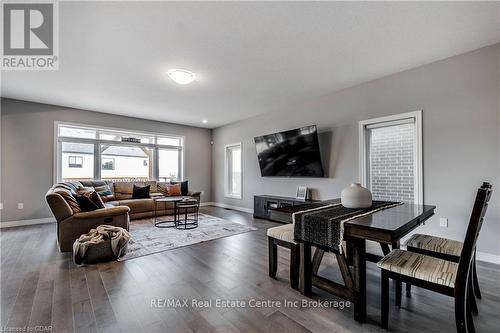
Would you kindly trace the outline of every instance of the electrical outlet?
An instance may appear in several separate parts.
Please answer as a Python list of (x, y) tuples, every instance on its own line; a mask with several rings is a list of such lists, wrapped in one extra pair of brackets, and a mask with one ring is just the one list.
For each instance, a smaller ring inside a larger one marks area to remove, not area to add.
[(443, 227), (447, 228), (448, 226), (448, 219), (446, 218), (440, 218), (439, 223), (440, 221), (440, 227)]
[(24, 203), (18, 203), (17, 206), (18, 209), (23, 209), (24, 207)]
[(3, 210), (3, 203), (0, 203), (0, 210)]

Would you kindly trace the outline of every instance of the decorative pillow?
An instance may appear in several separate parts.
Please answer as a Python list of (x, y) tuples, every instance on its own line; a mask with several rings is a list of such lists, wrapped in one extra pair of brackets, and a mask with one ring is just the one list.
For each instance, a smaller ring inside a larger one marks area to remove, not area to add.
[(158, 190), (157, 186), (158, 182), (156, 181), (147, 181), (141, 186), (145, 186), (150, 185), (150, 191), (151, 193), (155, 193), (159, 191)]
[(133, 186), (133, 191), (132, 198), (135, 199), (141, 199), (150, 198), (150, 194), (149, 196), (150, 190), (150, 185), (142, 187), (140, 187), (136, 185)]
[(168, 185), (166, 186), (167, 190), (167, 195), (170, 196), (180, 196), (182, 195), (181, 184), (174, 184), (172, 185)]
[(171, 181), (170, 183), (173, 185), (181, 184), (181, 195), (186, 196), (188, 193), (188, 180), (180, 182), (178, 182)]
[(90, 191), (89, 197), (92, 201), (93, 202), (99, 207), (97, 208), (105, 208), (104, 202), (103, 201), (100, 195), (95, 191), (91, 192)]
[(101, 198), (103, 202), (106, 202), (115, 200), (115, 197), (112, 192), (109, 186), (107, 185), (103, 185), (101, 186), (95, 187), (95, 191), (98, 193)]
[(99, 209), (99, 208), (88, 196), (84, 195), (76, 195), (75, 198), (78, 203), (81, 210), (81, 211), (86, 212), (93, 211)]
[(95, 191), (90, 191), (92, 192), (83, 192), (79, 193), (80, 196), (84, 196), (90, 199), (95, 205), (98, 209), (101, 208), (105, 208), (105, 207), (104, 203), (99, 194)]
[(158, 182), (157, 188), (159, 193), (160, 193), (166, 196), (168, 195), (168, 191), (167, 186), (171, 185), (168, 183), (162, 182)]

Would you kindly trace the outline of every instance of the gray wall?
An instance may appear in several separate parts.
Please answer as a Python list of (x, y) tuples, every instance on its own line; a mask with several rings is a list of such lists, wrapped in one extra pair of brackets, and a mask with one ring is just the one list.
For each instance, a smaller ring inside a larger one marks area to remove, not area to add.
[[(213, 133), (213, 201), (252, 209), (254, 194), (269, 194), (293, 196), (298, 185), (307, 185), (315, 190), (315, 196), (322, 199), (339, 197), (341, 190), (350, 183), (358, 179), (358, 121), (366, 119), (423, 109), (424, 203), (437, 205), (437, 215), (417, 231), (459, 239), (463, 239), (476, 189), (484, 179), (492, 182), (496, 187), (479, 243), (479, 251), (499, 255), (500, 215), (499, 195), (500, 187), (500, 98), (500, 44), (481, 49), (350, 88), (337, 93), (269, 113), (216, 129)], [(259, 170), (253, 140), (254, 136), (311, 124), (318, 124), (328, 178), (321, 179), (293, 178), (261, 178)], [(243, 141), (243, 200), (228, 199), (224, 197), (223, 175), (224, 163), (224, 144)], [(448, 217), (449, 228), (439, 227), (438, 217)]]
[[(202, 201), (210, 201), (211, 185), (211, 129), (206, 129), (107, 114), (9, 99), (1, 99), (1, 194), (4, 204), (1, 221), (10, 221), (51, 217), (50, 211), (46, 207), (44, 195), (53, 182), (54, 126), (54, 120), (136, 130), (182, 135), (186, 136), (185, 159), (185, 178), (189, 180), (190, 189), (204, 191)], [(24, 210), (17, 210), (17, 202), (24, 202)]]

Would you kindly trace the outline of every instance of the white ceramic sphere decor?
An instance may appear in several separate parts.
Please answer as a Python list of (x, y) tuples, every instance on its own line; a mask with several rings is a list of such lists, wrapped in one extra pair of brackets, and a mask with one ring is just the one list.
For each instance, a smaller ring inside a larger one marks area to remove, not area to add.
[(341, 203), (344, 207), (349, 208), (368, 208), (372, 206), (372, 193), (368, 189), (363, 187), (358, 183), (352, 183), (351, 185), (342, 190), (341, 195)]

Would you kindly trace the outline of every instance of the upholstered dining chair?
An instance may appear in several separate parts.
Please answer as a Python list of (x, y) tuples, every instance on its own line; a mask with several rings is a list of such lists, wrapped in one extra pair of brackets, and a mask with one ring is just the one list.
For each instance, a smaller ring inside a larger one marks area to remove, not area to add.
[[(454, 262), (459, 263), (461, 250), (462, 252), (463, 242), (435, 236), (422, 234), (414, 234), (407, 240), (405, 244), (408, 251), (419, 253)], [(475, 252), (471, 265), (470, 285), (469, 292), (481, 300), (481, 294), (477, 275), (476, 262), (476, 255)], [(474, 298), (469, 298), (471, 305), (471, 309), (474, 314), (478, 313), (477, 305)], [(406, 284), (406, 293), (409, 297), (411, 293), (411, 284)], [(491, 184), (487, 183), (483, 183), (482, 187), (491, 188)]]
[(290, 249), (290, 284), (293, 289), (298, 289), (299, 285), (299, 278), (300, 258), (299, 247), (298, 243), (294, 242), (294, 227), (292, 223), (280, 226), (274, 227), (267, 230), (269, 258), (269, 276), (276, 279), (278, 261), (277, 254), (278, 251), (277, 246), (281, 246)]
[[(442, 259), (452, 261), (458, 263), (460, 258), (460, 254), (463, 246), (463, 242), (435, 236), (423, 234), (413, 234), (405, 244), (408, 251), (420, 253)], [(472, 272), (471, 276), (473, 285), (472, 286), (475, 296), (479, 299), (481, 299), (481, 294), (477, 275), (475, 254), (471, 266)], [(408, 295), (411, 290), (411, 285), (407, 285), (406, 290)]]
[[(419, 253), (449, 261), (459, 263), (460, 259), (460, 254), (463, 246), (462, 242), (434, 236), (419, 234), (414, 234), (406, 243), (406, 247), (408, 251)], [(469, 301), (471, 304), (471, 310), (474, 314), (478, 314), (478, 309), (475, 297), (481, 300), (481, 294), (477, 275), (475, 253), (471, 263), (471, 273), (469, 277), (469, 286), (468, 291), (470, 294)], [(406, 284), (406, 295), (411, 296), (411, 284)]]
[(492, 186), (484, 183), (478, 190), (463, 245), (461, 250), (459, 263), (437, 258), (423, 254), (396, 249), (392, 251), (376, 264), (382, 270), (381, 285), (381, 328), (388, 328), (389, 304), (389, 279), (400, 281), (443, 294), (454, 297), (456, 329), (458, 333), (474, 332), (474, 328), (470, 303), (466, 300), (471, 296), (468, 290), (470, 286), (470, 278), (477, 240), (492, 192)]

